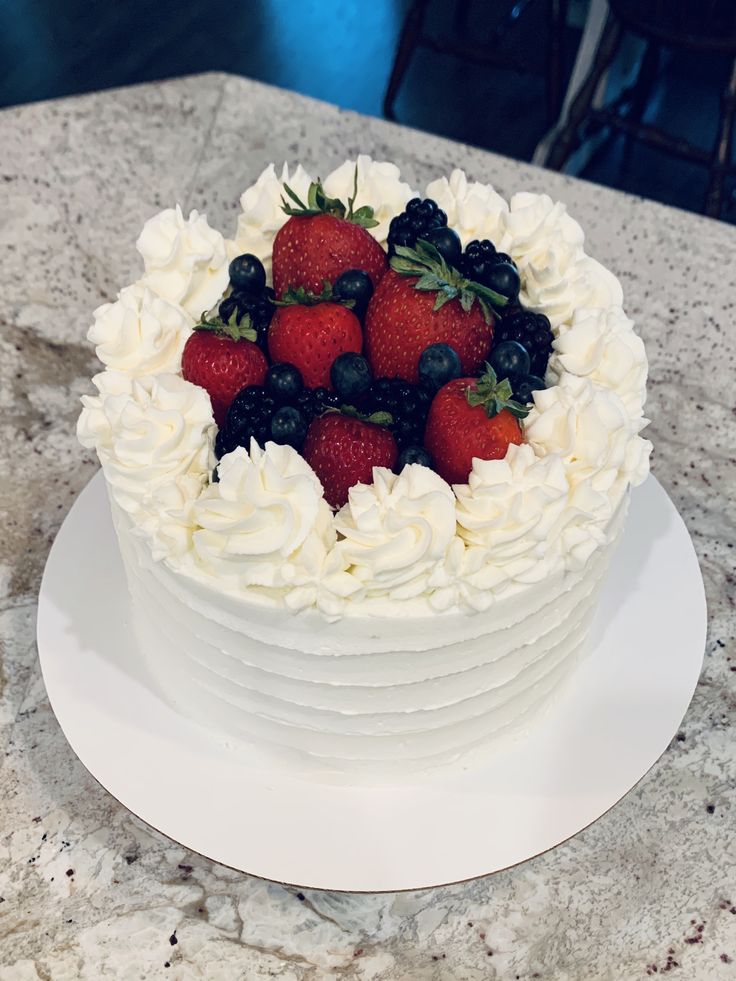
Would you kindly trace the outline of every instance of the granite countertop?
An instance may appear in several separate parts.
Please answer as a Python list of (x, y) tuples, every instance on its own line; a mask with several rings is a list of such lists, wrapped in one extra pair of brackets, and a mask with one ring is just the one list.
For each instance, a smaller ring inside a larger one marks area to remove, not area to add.
[[(734, 846), (736, 679), (734, 617), (736, 298), (736, 228), (233, 77), (213, 74), (7, 110), (0, 115), (0, 277), (2, 440), (0, 587), (0, 980), (79, 978), (341, 979), (427, 981), (636, 979), (669, 972), (692, 981), (736, 977), (736, 850)], [(647, 343), (651, 366), (649, 409), (655, 472), (682, 513), (695, 543), (706, 583), (710, 622), (702, 679), (679, 733), (655, 768), (618, 806), (573, 840), (515, 869), (467, 884), (417, 893), (377, 896), (301, 892), (232, 872), (177, 846), (133, 817), (92, 779), (70, 750), (49, 707), (35, 651), (36, 598), (46, 555), (64, 516), (97, 465), (74, 439), (78, 402), (97, 364), (85, 337), (92, 310), (139, 274), (134, 239), (150, 214), (177, 201), (204, 211), (227, 234), (234, 224), (240, 191), (271, 161), (300, 161), (315, 175), (362, 151), (397, 162), (416, 187), (459, 164), (475, 179), (490, 180), (507, 196), (517, 190), (545, 191), (567, 203), (588, 234), (589, 250), (621, 277), (630, 313)]]

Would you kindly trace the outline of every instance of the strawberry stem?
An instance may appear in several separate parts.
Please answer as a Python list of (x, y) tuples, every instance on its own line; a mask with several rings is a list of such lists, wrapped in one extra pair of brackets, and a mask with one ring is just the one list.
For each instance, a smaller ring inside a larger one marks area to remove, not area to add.
[(473, 385), (468, 386), (466, 390), (466, 396), (469, 406), (483, 406), (488, 418), (492, 418), (504, 410), (510, 411), (517, 419), (524, 419), (530, 411), (528, 407), (520, 404), (514, 400), (511, 385), (507, 377), (499, 382), (496, 374), (490, 364), (486, 363), (484, 372)]
[(194, 330), (211, 332), (223, 337), (227, 337), (235, 341), (244, 340), (255, 342), (257, 338), (257, 333), (248, 314), (244, 314), (239, 323), (237, 321), (237, 311), (235, 311), (227, 322), (223, 321), (220, 317), (216, 317), (212, 320), (208, 320), (204, 312), (199, 322), (194, 326)]
[(343, 299), (336, 295), (329, 281), (324, 279), (321, 293), (317, 294), (301, 286), (297, 287), (290, 286), (284, 293), (281, 299), (274, 301), (275, 305), (284, 307), (296, 305), (313, 306), (326, 302), (333, 303), (338, 303), (351, 310), (355, 305), (355, 299)]
[(366, 205), (354, 211), (353, 206), (357, 196), (357, 164), (356, 164), (352, 197), (348, 199), (348, 209), (338, 198), (329, 198), (326, 194), (320, 180), (309, 184), (306, 206), (294, 191), (285, 182), (283, 186), (285, 192), (295, 204), (289, 204), (287, 200), (282, 197), (282, 209), (287, 215), (305, 217), (325, 214), (338, 218), (343, 219), (367, 229), (377, 226), (379, 222), (375, 220), (373, 208)]
[(406, 246), (396, 246), (396, 254), (390, 260), (391, 267), (399, 274), (406, 277), (417, 277), (413, 288), (423, 292), (436, 292), (437, 296), (433, 309), (435, 312), (451, 300), (458, 299), (464, 312), (469, 312), (476, 300), (482, 312), (486, 323), (490, 323), (492, 316), (491, 308), (502, 308), (508, 304), (508, 299), (502, 295), (477, 282), (467, 279), (456, 269), (449, 265), (434, 245), (419, 238), (414, 249)]

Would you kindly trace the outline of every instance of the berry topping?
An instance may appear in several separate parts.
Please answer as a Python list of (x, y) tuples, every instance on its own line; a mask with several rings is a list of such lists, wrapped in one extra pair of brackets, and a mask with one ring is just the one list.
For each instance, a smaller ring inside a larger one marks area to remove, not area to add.
[(347, 502), (349, 489), (357, 483), (371, 483), (373, 467), (393, 468), (398, 455), (395, 441), (390, 431), (382, 426), (333, 411), (316, 418), (309, 428), (304, 445), (303, 455), (321, 481), (326, 499), (333, 508), (339, 508)]
[(525, 406), (533, 401), (532, 395), (533, 391), (542, 390), (546, 387), (542, 378), (534, 375), (510, 375), (509, 379), (512, 389), (514, 399)]
[(397, 246), (414, 247), (419, 238), (424, 238), (431, 229), (445, 227), (447, 223), (447, 216), (437, 205), (433, 200), (414, 198), (407, 203), (405, 211), (394, 217), (390, 222), (388, 237), (388, 248), (389, 256), (395, 255)]
[(218, 311), (219, 318), (225, 323), (242, 327), (252, 327), (256, 334), (256, 343), (266, 354), (267, 350), (267, 335), (269, 326), (275, 310), (273, 289), (268, 288), (259, 294), (237, 290), (221, 301)]
[(427, 347), (421, 354), (418, 364), (418, 372), (420, 380), (435, 391), (452, 379), (460, 377), (462, 370), (460, 359), (455, 349), (448, 344), (442, 343), (436, 343)]
[(307, 433), (308, 425), (306, 419), (299, 409), (287, 405), (279, 408), (272, 416), (270, 429), (271, 439), (277, 443), (290, 445), (300, 451)]
[(457, 267), (461, 256), (462, 250), (461, 240), (457, 234), (453, 229), (441, 226), (429, 230), (422, 235), (422, 240), (428, 242), (435, 247), (442, 257), (449, 265)]
[(418, 378), (418, 362), (423, 351), (431, 344), (441, 342), (451, 345), (459, 356), (464, 374), (479, 372), (488, 355), (493, 335), (493, 316), (491, 305), (505, 306), (506, 299), (481, 284), (469, 280), (448, 264), (430, 243), (419, 240), (415, 251), (399, 245), (391, 263), (391, 269), (379, 286), (369, 306), (366, 318), (366, 353), (375, 375), (404, 378), (416, 382)]
[(432, 467), (432, 460), (428, 451), (422, 447), (413, 445), (415, 446), (409, 446), (402, 450), (400, 454), (395, 469), (399, 473), (406, 465), (417, 464), (430, 468)]
[(282, 362), (271, 366), (267, 370), (264, 383), (267, 391), (278, 403), (293, 403), (304, 389), (303, 379), (299, 369), (290, 363)]
[(347, 352), (338, 356), (333, 363), (330, 372), (330, 381), (335, 392), (344, 400), (349, 403), (359, 401), (368, 390), (372, 381), (372, 374), (366, 359), (356, 352)]
[(363, 341), (360, 323), (354, 313), (345, 306), (331, 301), (331, 290), (326, 285), (320, 296), (297, 290), (288, 292), (277, 309), (268, 332), (269, 353), (274, 362), (288, 362), (298, 368), (307, 387), (330, 387), (330, 370), (335, 359), (341, 354), (348, 351), (360, 353)]
[(532, 374), (541, 378), (545, 376), (548, 361), (552, 348), (553, 336), (549, 320), (546, 316), (526, 310), (519, 310), (504, 317), (495, 327), (494, 340), (497, 345), (505, 341), (517, 341), (525, 347), (530, 357), (531, 363), (530, 369)]
[(229, 274), (230, 282), (234, 290), (241, 290), (256, 294), (262, 293), (266, 284), (266, 274), (263, 264), (255, 255), (247, 253), (236, 257), (229, 263)]
[(373, 209), (365, 205), (353, 212), (353, 205), (357, 192), (357, 171), (356, 167), (356, 186), (347, 208), (339, 200), (327, 198), (320, 182), (310, 185), (306, 205), (286, 184), (284, 189), (294, 204), (283, 203), (284, 211), (291, 217), (276, 234), (273, 244), (272, 262), (274, 289), (279, 299), (291, 287), (299, 287), (315, 292), (320, 290), (324, 281), (334, 282), (344, 271), (363, 270), (376, 286), (387, 270), (387, 257), (381, 246), (366, 230), (378, 224), (373, 217)]
[(473, 240), (467, 245), (463, 254), (459, 261), (459, 268), (468, 279), (478, 282), (505, 297), (512, 304), (518, 296), (520, 285), (518, 270), (509, 256), (504, 253), (498, 253), (490, 240)]
[(224, 422), (217, 434), (215, 445), (215, 455), (219, 459), (239, 446), (249, 449), (251, 436), (262, 446), (271, 438), (271, 421), (275, 406), (274, 400), (263, 386), (251, 385), (241, 390), (232, 401)]
[(517, 341), (505, 341), (493, 346), (489, 361), (499, 378), (507, 378), (513, 375), (527, 375), (530, 370), (530, 357), (525, 347)]
[(374, 292), (373, 283), (367, 273), (359, 269), (351, 269), (340, 274), (334, 283), (333, 290), (335, 298), (342, 302), (353, 300), (352, 310), (360, 320), (364, 319), (368, 304)]
[(249, 385), (261, 385), (267, 369), (266, 357), (254, 342), (255, 332), (248, 324), (239, 326), (217, 320), (211, 321), (203, 320), (197, 325), (185, 344), (182, 356), (182, 375), (188, 381), (205, 389), (209, 394), (215, 419), (218, 425), (222, 425), (230, 404), (241, 389)]
[(449, 483), (466, 483), (474, 458), (493, 460), (503, 458), (510, 444), (522, 443), (522, 435), (518, 420), (528, 414), (526, 408), (512, 400), (510, 383), (506, 380), (499, 382), (492, 368), (488, 365), (486, 372), (479, 378), (462, 378), (451, 381), (438, 392), (431, 406), (425, 433), (424, 445), (431, 454), (435, 470)]
[(360, 403), (360, 412), (371, 415), (379, 412), (388, 413), (392, 420), (386, 423), (391, 430), (400, 449), (413, 444), (421, 445), (432, 395), (428, 389), (421, 385), (412, 384), (400, 378), (382, 378), (373, 382)]

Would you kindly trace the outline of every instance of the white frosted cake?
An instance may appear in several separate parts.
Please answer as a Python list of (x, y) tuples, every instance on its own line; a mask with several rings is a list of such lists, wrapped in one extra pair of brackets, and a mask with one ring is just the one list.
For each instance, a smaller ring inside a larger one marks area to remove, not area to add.
[(279, 760), (297, 759), (314, 771), (368, 772), (375, 779), (483, 759), (504, 734), (530, 728), (580, 658), (610, 559), (625, 522), (630, 487), (646, 477), (651, 446), (642, 436), (647, 365), (643, 345), (624, 312), (618, 279), (583, 251), (583, 232), (563, 206), (544, 195), (519, 193), (507, 203), (488, 185), (469, 181), (461, 170), (429, 183), (423, 198), (402, 180), (396, 166), (362, 157), (344, 163), (318, 185), (301, 169), (268, 169), (243, 193), (235, 237), (227, 241), (195, 211), (167, 210), (147, 221), (137, 244), (145, 265), (141, 279), (96, 311), (89, 335), (106, 369), (93, 379), (98, 394), (84, 397), (78, 438), (99, 454), (128, 581), (138, 644), (162, 697), (190, 719)]

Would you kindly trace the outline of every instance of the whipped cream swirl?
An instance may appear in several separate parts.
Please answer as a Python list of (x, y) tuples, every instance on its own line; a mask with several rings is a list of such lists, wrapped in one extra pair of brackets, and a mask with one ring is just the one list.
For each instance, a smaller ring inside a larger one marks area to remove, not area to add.
[(352, 575), (366, 587), (366, 594), (390, 591), (392, 598), (405, 599), (426, 592), (429, 573), (445, 553), (456, 533), (455, 498), (449, 485), (433, 471), (419, 465), (406, 466), (398, 476), (385, 468), (374, 468), (372, 485), (358, 484), (350, 489), (348, 502), (337, 514), (335, 524), (343, 538), (336, 547)]
[(372, 207), (378, 225), (368, 230), (381, 244), (385, 244), (388, 236), (389, 225), (392, 218), (402, 212), (407, 202), (416, 195), (408, 183), (402, 181), (399, 168), (394, 163), (373, 161), (370, 156), (360, 154), (356, 160), (347, 160), (324, 179), (323, 184), (327, 196), (340, 199), (346, 206), (353, 193), (357, 165), (357, 193), (353, 206), (354, 210), (367, 205)]
[(565, 374), (558, 385), (534, 393), (534, 406), (524, 422), (525, 438), (538, 456), (556, 453), (564, 460), (569, 481), (573, 487), (588, 482), (589, 486), (601, 491), (608, 490), (620, 475), (633, 485), (641, 483), (648, 471), (648, 459), (652, 444), (638, 435), (646, 420), (631, 418), (621, 398), (613, 391), (585, 378)]
[(121, 290), (116, 301), (99, 306), (94, 312), (94, 322), (86, 336), (96, 347), (96, 355), (108, 368), (133, 375), (149, 375), (180, 372), (183, 347), (192, 331), (194, 320), (183, 308), (160, 297), (142, 284), (135, 284)]
[(209, 397), (204, 390), (173, 374), (134, 378), (121, 372), (107, 371), (92, 378), (99, 395), (82, 397), (83, 409), (78, 422), (77, 435), (83, 446), (96, 449), (108, 483), (118, 504), (132, 515), (142, 512), (156, 513), (155, 494), (181, 476), (190, 475), (203, 482), (212, 464), (211, 442), (214, 434), (214, 425)]
[(225, 241), (220, 233), (210, 227), (205, 217), (194, 209), (186, 220), (178, 204), (175, 209), (167, 209), (147, 221), (137, 242), (137, 247), (144, 260), (145, 272), (141, 283), (163, 298), (181, 306), (195, 320), (204, 312), (209, 311), (224, 293), (229, 281)]
[(503, 228), (502, 217), (508, 210), (508, 206), (504, 199), (495, 191), (491, 185), (468, 181), (464, 171), (455, 168), (449, 179), (443, 177), (429, 183), (426, 189), (426, 195), (435, 200), (448, 216), (448, 223), (460, 236), (463, 246), (473, 239), (491, 239), (495, 244)]
[(645, 401), (648, 366), (643, 342), (633, 329), (633, 324), (619, 306), (598, 308), (581, 308), (574, 312), (571, 325), (562, 327), (554, 343), (554, 352), (550, 360), (549, 375), (558, 381), (565, 372), (584, 377), (614, 391), (620, 397), (632, 419), (640, 418)]
[[(239, 587), (257, 586), (276, 587), (285, 585), (284, 564), (300, 565), (297, 553), (313, 532), (323, 532), (325, 553), (329, 548), (334, 531), (326, 518), (328, 507), (323, 498), (321, 483), (305, 460), (291, 447), (268, 442), (264, 450), (252, 439), (249, 453), (242, 446), (222, 457), (218, 467), (219, 482), (208, 485), (193, 508), (197, 527), (193, 535), (193, 546), (196, 560), (204, 570)], [(292, 568), (286, 573), (289, 579), (297, 578)]]

